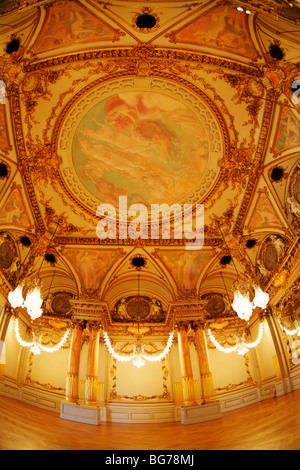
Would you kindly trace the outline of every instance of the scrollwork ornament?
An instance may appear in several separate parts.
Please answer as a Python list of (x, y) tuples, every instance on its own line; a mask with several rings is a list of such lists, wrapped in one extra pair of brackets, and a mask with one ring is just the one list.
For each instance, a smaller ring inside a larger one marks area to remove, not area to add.
[(263, 278), (263, 282), (267, 282), (270, 278), (276, 274), (279, 266), (285, 255), (287, 249), (285, 241), (281, 236), (273, 234), (269, 236), (263, 243), (261, 249), (257, 262), (257, 267), (258, 271)]

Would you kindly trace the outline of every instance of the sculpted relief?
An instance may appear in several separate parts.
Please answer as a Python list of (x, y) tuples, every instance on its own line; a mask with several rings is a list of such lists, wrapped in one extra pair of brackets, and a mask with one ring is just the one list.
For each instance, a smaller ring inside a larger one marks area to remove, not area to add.
[(124, 323), (141, 321), (144, 322), (160, 322), (164, 320), (166, 313), (164, 312), (160, 301), (156, 299), (143, 296), (134, 296), (126, 298), (121, 298), (117, 303), (112, 314), (113, 321), (120, 322), (126, 322)]

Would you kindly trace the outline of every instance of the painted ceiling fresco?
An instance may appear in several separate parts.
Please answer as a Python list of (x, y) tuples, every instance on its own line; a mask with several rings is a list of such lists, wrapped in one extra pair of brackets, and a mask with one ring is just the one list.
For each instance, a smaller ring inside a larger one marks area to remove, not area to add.
[(174, 99), (160, 93), (130, 92), (110, 97), (92, 108), (82, 120), (76, 131), (73, 143), (73, 158), (75, 169), (81, 181), (93, 195), (108, 203), (118, 206), (119, 196), (127, 196), (128, 204), (141, 203), (148, 205), (152, 203), (166, 203), (171, 204), (180, 200), (194, 189), (203, 175), (207, 164), (208, 152), (208, 139), (202, 124), (185, 105)]
[(114, 29), (103, 23), (89, 11), (79, 5), (75, 2), (69, 1), (66, 9), (66, 4), (58, 4), (48, 9), (46, 18), (39, 36), (34, 46), (34, 51), (37, 53), (48, 51), (70, 45), (107, 40), (114, 40), (116, 36)]
[(231, 53), (236, 53), (253, 59), (258, 55), (249, 33), (247, 18), (245, 15), (240, 15), (240, 12), (225, 5), (221, 5), (205, 13), (198, 19), (171, 35), (175, 42), (193, 44), (210, 48), (216, 48), (223, 51)]

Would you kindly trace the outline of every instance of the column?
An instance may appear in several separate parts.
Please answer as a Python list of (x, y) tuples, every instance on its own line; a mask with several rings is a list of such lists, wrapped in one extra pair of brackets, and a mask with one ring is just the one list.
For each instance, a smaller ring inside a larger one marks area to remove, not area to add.
[[(3, 312), (1, 320), (1, 326), (2, 330), (0, 336), (0, 359), (3, 353), (4, 355), (5, 341), (7, 330), (12, 316), (11, 307), (7, 306), (3, 308)], [(4, 373), (4, 369), (5, 365), (4, 363), (0, 362), (0, 377), (2, 377)]]
[(12, 317), (12, 311), (11, 307), (7, 305), (7, 306), (3, 308), (2, 322), (1, 329), (0, 340), (3, 341), (5, 340), (6, 335), (9, 324)]
[(290, 376), (289, 369), (289, 365), (286, 351), (279, 328), (273, 315), (271, 307), (268, 307), (267, 311), (264, 315), (268, 325), (271, 334), (277, 357), (278, 361), (283, 389), (283, 393), (287, 393), (293, 390), (292, 382)]
[(194, 325), (196, 345), (199, 361), (200, 376), (201, 380), (202, 392), (202, 398), (204, 402), (208, 402), (215, 401), (215, 394), (213, 381), (210, 363), (209, 359), (207, 343), (204, 328), (204, 324), (200, 322)]
[(94, 323), (89, 325), (90, 334), (88, 350), (87, 367), (86, 371), (85, 394), (85, 400), (86, 404), (97, 404), (97, 388), (98, 366), (99, 348), (100, 328), (100, 324)]
[(75, 323), (73, 327), (71, 341), (68, 366), (66, 386), (66, 400), (72, 402), (77, 402), (78, 400), (79, 372), (79, 368), (80, 358), (82, 339), (82, 330), (83, 328), (81, 324)]
[(190, 353), (188, 341), (188, 337), (187, 333), (189, 325), (184, 323), (185, 324), (179, 324), (177, 330), (180, 361), (180, 365), (182, 378), (183, 397), (185, 405), (196, 405), (195, 398), (194, 385)]

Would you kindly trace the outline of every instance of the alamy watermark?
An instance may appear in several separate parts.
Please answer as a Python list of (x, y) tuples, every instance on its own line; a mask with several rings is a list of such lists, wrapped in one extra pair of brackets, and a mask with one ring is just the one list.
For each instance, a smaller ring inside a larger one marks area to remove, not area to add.
[(5, 104), (6, 98), (6, 89), (5, 82), (2, 80), (0, 80), (0, 104)]
[(293, 104), (297, 104), (296, 105), (300, 104), (300, 82), (299, 80), (295, 80), (292, 85), (292, 92), (293, 90), (292, 100)]
[(136, 203), (128, 207), (128, 203), (127, 196), (120, 196), (118, 210), (111, 204), (104, 203), (98, 206), (96, 215), (101, 218), (97, 225), (96, 231), (98, 238), (102, 240), (109, 239), (127, 239), (128, 237), (134, 240), (139, 238), (144, 239), (184, 239), (186, 250), (199, 250), (203, 247), (204, 241), (204, 204), (183, 204), (183, 207), (177, 203), (170, 206), (167, 204), (151, 204), (150, 211), (144, 204)]
[(294, 340), (292, 344), (292, 363), (296, 365), (300, 363), (300, 340)]

